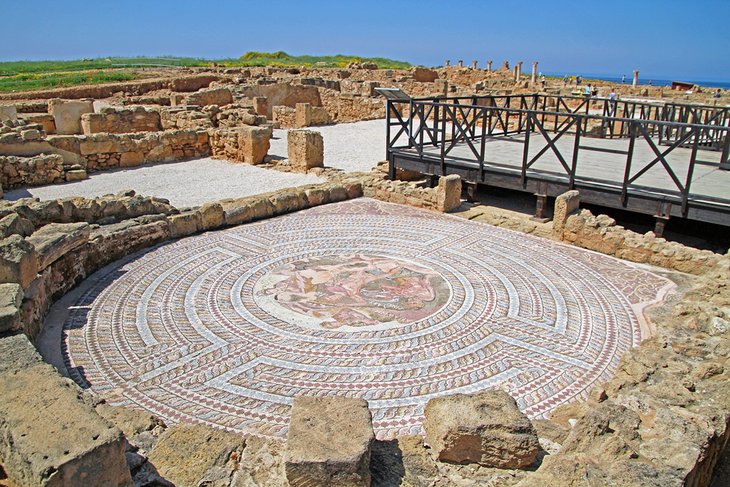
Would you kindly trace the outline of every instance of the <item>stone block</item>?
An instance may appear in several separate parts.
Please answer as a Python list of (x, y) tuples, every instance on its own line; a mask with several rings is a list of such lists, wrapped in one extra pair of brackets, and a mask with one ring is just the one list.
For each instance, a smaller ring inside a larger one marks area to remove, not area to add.
[(437, 194), (437, 208), (443, 212), (448, 212), (458, 208), (461, 204), (461, 191), (462, 187), (461, 178), (457, 175), (440, 176), (436, 190)]
[(370, 466), (371, 449), (374, 438), (371, 415), (366, 400), (336, 396), (324, 397), (314, 397), (300, 396), (294, 398), (285, 456), (285, 466), (286, 476), (291, 487), (316, 485), (321, 486), (369, 486), (371, 481)]
[(254, 218), (254, 214), (252, 206), (247, 203), (240, 203), (225, 209), (225, 224), (229, 226), (232, 225), (238, 225), (252, 221)]
[(324, 148), (323, 137), (319, 132), (307, 130), (290, 130), (288, 133), (288, 156), (290, 165), (296, 170), (305, 172), (312, 168), (324, 166)]
[(37, 253), (38, 259), (39, 271), (44, 269), (67, 253), (77, 248), (85, 243), (89, 240), (90, 231), (90, 227), (88, 223), (83, 222), (81, 223), (51, 223), (42, 227), (26, 239), (34, 246)]
[(307, 103), (297, 103), (295, 107), (295, 128), (304, 128), (310, 126), (312, 123), (312, 108), (311, 104)]
[[(188, 424), (180, 424), (167, 429), (149, 454), (149, 460), (162, 477), (176, 485), (185, 486), (212, 485), (208, 483), (201, 482), (205, 477), (209, 479), (217, 473), (231, 478), (244, 449), (245, 442), (242, 436), (200, 425)], [(227, 484), (212, 484), (214, 485), (229, 485)]]
[(7, 121), (17, 122), (17, 110), (15, 105), (0, 105), (0, 123)]
[(422, 67), (416, 67), (412, 69), (412, 75), (414, 80), (418, 82), (431, 82), (435, 81), (438, 77), (437, 72), (431, 69), (426, 68)]
[(262, 437), (250, 436), (247, 440), (239, 468), (235, 475), (232, 485), (238, 487), (279, 487), (287, 485), (283, 455), (283, 444), (275, 439)]
[(88, 177), (86, 170), (82, 169), (76, 169), (74, 170), (66, 171), (65, 176), (66, 181), (70, 182), (73, 181), (78, 181), (87, 179)]
[(518, 408), (515, 400), (504, 391), (494, 390), (473, 394), (458, 394), (430, 399), (424, 410), (425, 419), (423, 424), (428, 442), (436, 459), (446, 462), (459, 464), (476, 463), (488, 467), (516, 469), (527, 467), (535, 461), (539, 450), (537, 433), (530, 421)]
[(555, 238), (562, 240), (565, 227), (568, 217), (578, 211), (580, 203), (580, 198), (578, 190), (570, 190), (558, 196), (555, 201), (553, 220), (553, 228), (552, 233)]
[(34, 230), (34, 225), (29, 219), (21, 217), (21, 216), (14, 212), (0, 219), (0, 238), (5, 238), (11, 235), (16, 234), (26, 237), (32, 234)]
[(253, 100), (254, 108), (257, 115), (268, 117), (269, 113), (269, 106), (267, 97), (254, 97)]
[(12, 235), (0, 241), (0, 283), (18, 283), (25, 289), (35, 278), (38, 272), (38, 261), (37, 254), (33, 246), (19, 235)]
[(175, 238), (191, 235), (199, 231), (202, 227), (202, 222), (201, 213), (198, 211), (191, 211), (169, 216), (171, 235), (174, 239)]
[(186, 97), (184, 101), (185, 105), (195, 105), (203, 107), (203, 106), (214, 105), (223, 106), (233, 102), (233, 97), (231, 91), (227, 88), (220, 87), (220, 88), (203, 89), (192, 94)]
[(20, 317), (20, 308), (23, 298), (23, 290), (19, 284), (15, 283), (5, 283), (0, 285), (0, 334), (12, 330), (18, 330), (21, 328)]
[[(37, 362), (37, 354), (29, 343), (14, 353), (16, 360), (19, 356), (28, 366), (23, 368), (0, 366), (0, 389), (6, 399), (0, 402), (0, 461), (11, 485), (75, 486), (84, 485), (133, 486), (125, 456), (125, 439), (121, 432), (102, 418), (83, 400), (81, 390), (68, 379), (60, 377), (51, 366)], [(0, 360), (5, 361), (12, 357), (3, 354)]]
[(65, 135), (82, 134), (81, 117), (84, 113), (94, 113), (93, 101), (89, 100), (69, 100), (53, 99), (48, 101), (49, 113), (53, 116), (57, 134)]
[(144, 153), (139, 151), (133, 151), (131, 152), (125, 152), (121, 154), (120, 159), (120, 167), (133, 167), (138, 166), (144, 162)]
[(225, 221), (225, 213), (221, 204), (217, 203), (206, 203), (200, 207), (201, 221), (201, 230), (208, 230), (218, 228), (224, 225)]
[(242, 162), (254, 164), (259, 164), (263, 162), (265, 157), (268, 153), (270, 146), (271, 130), (267, 128), (255, 127), (244, 127), (239, 129), (239, 149)]

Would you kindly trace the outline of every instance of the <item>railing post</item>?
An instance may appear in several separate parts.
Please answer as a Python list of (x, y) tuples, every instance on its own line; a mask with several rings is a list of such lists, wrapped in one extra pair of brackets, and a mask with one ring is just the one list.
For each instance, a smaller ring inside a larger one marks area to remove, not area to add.
[(412, 97), (409, 101), (409, 117), (408, 140), (408, 146), (409, 148), (413, 147), (413, 145), (414, 141), (412, 136), (413, 132), (413, 101)]
[(724, 140), (722, 153), (720, 159), (719, 169), (724, 170), (730, 170), (730, 159), (729, 161), (730, 153), (730, 130), (728, 129), (723, 130), (724, 134)]
[(434, 139), (432, 139), (432, 145), (437, 147), (438, 143), (439, 127), (439, 114), (440, 106), (438, 101), (434, 99), (434, 130), (433, 128)]
[(682, 193), (682, 204), (681, 209), (683, 218), (686, 218), (688, 211), (688, 201), (690, 192), (690, 188), (695, 165), (700, 135), (700, 129), (695, 127), (694, 132), (695, 132), (694, 137), (687, 174), (687, 176)]
[(392, 147), (391, 134), (391, 106), (392, 102), (386, 99), (386, 160), (389, 160), (390, 148)]
[(622, 204), (624, 208), (627, 204), (628, 192), (627, 194), (628, 182), (630, 178), (631, 167), (633, 155), (636, 136), (636, 122), (630, 121), (628, 124), (628, 128), (630, 136), (629, 145), (627, 152), (627, 158), (624, 177), (622, 187), (622, 195), (621, 193)]
[(527, 115), (527, 125), (525, 134), (525, 138), (523, 148), (523, 153), (521, 173), (521, 183), (524, 189), (527, 184), (526, 175), (528, 156), (530, 135), (532, 127), (532, 120), (529, 112)]
[(581, 124), (579, 120), (576, 126), (576, 132), (574, 140), (573, 155), (572, 153), (571, 171), (569, 177), (569, 188), (570, 190), (574, 189), (575, 183), (575, 179), (577, 167), (579, 150), (580, 143), (581, 129)]

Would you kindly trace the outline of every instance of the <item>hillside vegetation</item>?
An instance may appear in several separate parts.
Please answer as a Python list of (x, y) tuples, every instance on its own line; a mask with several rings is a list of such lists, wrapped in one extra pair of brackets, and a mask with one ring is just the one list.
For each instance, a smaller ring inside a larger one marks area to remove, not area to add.
[(343, 55), (323, 56), (314, 56), (308, 55), (294, 56), (282, 51), (272, 53), (251, 51), (236, 59), (209, 60), (200, 58), (180, 57), (129, 57), (125, 58), (115, 57), (60, 61), (18, 61), (0, 62), (0, 92), (25, 91), (77, 85), (133, 80), (144, 76), (132, 68), (142, 68), (211, 67), (290, 66), (321, 67), (334, 67), (343, 68), (352, 62), (364, 62), (373, 63), (382, 69), (405, 69), (411, 66), (410, 63), (383, 58), (369, 58)]

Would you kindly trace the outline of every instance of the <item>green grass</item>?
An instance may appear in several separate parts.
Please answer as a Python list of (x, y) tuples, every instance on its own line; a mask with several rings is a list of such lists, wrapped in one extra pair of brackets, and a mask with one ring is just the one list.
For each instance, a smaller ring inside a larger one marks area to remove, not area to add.
[(271, 53), (251, 51), (236, 59), (209, 60), (197, 58), (167, 56), (158, 58), (146, 57), (115, 57), (62, 61), (20, 61), (0, 62), (0, 92), (25, 91), (67, 86), (133, 80), (141, 76), (125, 69), (144, 67), (202, 67), (215, 65), (225, 67), (278, 66), (330, 67), (343, 68), (352, 62), (366, 62), (375, 63), (380, 69), (406, 69), (410, 67), (410, 63), (383, 58), (367, 58), (343, 55), (325, 56), (294, 56), (281, 51)]
[(106, 83), (111, 82), (128, 81), (138, 78), (135, 74), (128, 71), (118, 70), (111, 71), (82, 71), (76, 72), (44, 73), (35, 73), (19, 74), (0, 77), (0, 92), (27, 91), (78, 85)]

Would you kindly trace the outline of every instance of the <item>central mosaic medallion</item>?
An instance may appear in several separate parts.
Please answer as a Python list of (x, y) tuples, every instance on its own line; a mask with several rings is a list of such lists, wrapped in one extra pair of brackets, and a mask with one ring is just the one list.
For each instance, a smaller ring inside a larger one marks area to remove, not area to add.
[(257, 282), (254, 291), (256, 304), (273, 315), (280, 319), (314, 329), (359, 330), (380, 330), (418, 321), (434, 314), (444, 306), (450, 297), (449, 285), (437, 272), (411, 262), (366, 254), (342, 254), (301, 259), (278, 266), (267, 273)]
[(362, 198), (171, 242), (97, 272), (74, 303), (65, 322), (62, 349), (68, 374), (81, 385), (92, 389), (111, 403), (148, 409), (169, 423), (197, 422), (244, 434), (286, 437), (293, 397), (300, 395), (339, 395), (367, 399), (379, 439), (422, 433), (423, 407), (432, 397), (497, 388), (505, 389), (530, 418), (543, 418), (562, 403), (585, 397), (594, 385), (611, 379), (623, 354), (645, 337), (642, 308), (658, 301), (673, 284), (647, 270), (596, 253), (454, 217)]

